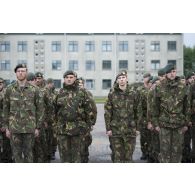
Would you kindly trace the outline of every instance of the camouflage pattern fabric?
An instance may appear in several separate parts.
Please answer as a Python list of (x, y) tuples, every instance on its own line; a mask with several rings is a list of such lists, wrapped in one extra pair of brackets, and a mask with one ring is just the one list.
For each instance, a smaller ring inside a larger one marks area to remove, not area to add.
[[(32, 162), (31, 153), (32, 153), (32, 149), (34, 142), (34, 135), (35, 129), (41, 129), (43, 117), (43, 106), (40, 100), (41, 100), (38, 89), (34, 86), (28, 83), (26, 83), (24, 87), (20, 87), (17, 81), (7, 87), (4, 98), (4, 105), (3, 109), (4, 119), (4, 128), (9, 129), (12, 135), (11, 140), (11, 146), (15, 162)], [(24, 159), (21, 159), (21, 154), (24, 154)]]
[[(91, 99), (87, 93), (86, 90), (80, 89), (78, 87), (76, 83), (72, 84), (74, 85), (68, 86), (64, 85), (64, 87), (60, 90), (58, 95), (57, 96), (55, 102), (56, 114), (57, 126), (58, 144), (59, 148), (65, 148), (62, 146), (69, 146), (69, 144), (67, 143), (63, 143), (63, 141), (73, 143), (68, 148), (68, 152), (69, 156), (66, 160), (66, 162), (76, 162), (81, 161), (81, 157), (79, 157), (81, 151), (79, 149), (79, 154), (75, 155), (79, 158), (77, 159), (73, 158), (75, 154), (72, 153), (75, 149), (81, 142), (81, 136), (79, 135), (83, 135), (87, 133), (86, 132), (90, 131), (91, 127), (93, 124), (94, 114), (93, 107)], [(66, 150), (59, 149), (60, 155), (61, 157), (66, 156), (67, 158), (67, 155)], [(63, 134), (64, 139), (58, 137)], [(75, 142), (75, 138), (79, 142), (77, 143)], [(63, 162), (66, 159), (62, 159)], [(72, 137), (73, 141), (70, 140)]]
[(151, 148), (151, 133), (149, 129), (148, 131), (147, 124), (148, 124), (147, 115), (148, 111), (147, 110), (147, 99), (149, 91), (149, 89), (145, 88), (144, 85), (138, 88), (139, 97), (138, 111), (138, 128), (140, 132), (140, 139), (141, 149), (143, 156), (148, 158)]
[[(137, 95), (128, 84), (127, 86), (127, 90), (123, 91), (119, 89), (118, 85), (116, 85), (112, 91), (108, 94), (108, 98), (104, 106), (105, 112), (104, 116), (105, 120), (106, 128), (107, 131), (112, 130), (112, 142), (111, 140), (113, 152), (114, 157), (113, 158), (114, 162), (128, 162), (132, 161), (132, 156), (134, 149), (134, 145), (131, 145), (135, 143), (129, 140), (129, 138), (134, 139), (136, 136), (136, 123), (137, 99)], [(130, 146), (127, 142), (127, 138), (130, 142)], [(125, 153), (119, 155), (119, 153), (123, 151)], [(123, 150), (120, 149), (123, 148)]]
[(154, 115), (153, 118), (153, 123), (155, 127), (160, 126), (160, 162), (180, 162), (182, 154), (183, 135), (181, 132), (181, 127), (188, 126), (190, 119), (191, 112), (190, 103), (190, 99), (189, 92), (186, 86), (180, 82), (180, 80), (177, 76), (174, 80), (170, 80), (166, 79), (162, 81), (160, 85), (156, 87), (154, 95), (155, 106), (153, 108)]

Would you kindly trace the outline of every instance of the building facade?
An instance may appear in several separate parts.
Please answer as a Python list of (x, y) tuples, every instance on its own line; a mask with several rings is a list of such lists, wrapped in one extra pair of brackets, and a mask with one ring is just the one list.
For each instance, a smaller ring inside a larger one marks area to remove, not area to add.
[(163, 67), (168, 63), (175, 63), (177, 67), (178, 75), (183, 74), (183, 35), (180, 33), (157, 33), (159, 34), (149, 33), (138, 34), (134, 33), (77, 33), (55, 33), (50, 34), (46, 33), (42, 34), (28, 33), (21, 34), (13, 33), (4, 34), (0, 32), (0, 76), (7, 80), (8, 83), (15, 79), (14, 67), (19, 63), (26, 63), (28, 66), (29, 72), (35, 72), (40, 71), (44, 73), (45, 78), (53, 78), (55, 82), (55, 86), (58, 88), (62, 86), (63, 79), (62, 77), (64, 72), (71, 69), (77, 72), (79, 77), (84, 77), (86, 88), (90, 90), (94, 96), (107, 96), (107, 95), (115, 80), (116, 73), (121, 70), (127, 70), (128, 74), (129, 83), (137, 82), (141, 82), (144, 72), (150, 72), (154, 75), (157, 75), (158, 69)]

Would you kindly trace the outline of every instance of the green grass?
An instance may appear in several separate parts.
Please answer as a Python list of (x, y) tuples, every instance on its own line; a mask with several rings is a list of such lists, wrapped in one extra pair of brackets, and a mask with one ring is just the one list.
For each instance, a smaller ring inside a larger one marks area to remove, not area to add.
[(104, 104), (106, 100), (106, 97), (96, 97), (94, 98), (95, 102), (100, 104), (100, 103)]

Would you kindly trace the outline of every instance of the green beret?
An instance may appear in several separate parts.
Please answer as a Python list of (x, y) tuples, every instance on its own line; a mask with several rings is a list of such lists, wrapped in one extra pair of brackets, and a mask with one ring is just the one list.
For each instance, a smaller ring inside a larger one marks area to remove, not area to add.
[(151, 77), (151, 74), (149, 73), (145, 73), (143, 76), (143, 78)]
[(168, 64), (165, 68), (165, 70), (166, 74), (171, 72), (171, 71), (176, 69), (176, 65), (174, 64)]
[(127, 71), (126, 70), (122, 70), (117, 74), (116, 78), (117, 80), (119, 76), (127, 76)]
[(43, 79), (43, 73), (39, 72), (36, 72), (35, 75), (35, 77), (42, 77)]
[(27, 76), (27, 81), (33, 81), (35, 78), (35, 74), (31, 72), (29, 72)]
[(53, 79), (52, 78), (48, 78), (46, 82), (47, 84), (52, 83), (53, 83)]
[(75, 75), (73, 76), (77, 77), (77, 73), (71, 70), (69, 70), (65, 72), (63, 76), (64, 79), (67, 75)]
[(158, 70), (158, 76), (164, 76), (166, 74), (165, 69), (166, 68), (162, 68)]
[(15, 67), (14, 72), (16, 73), (18, 68), (27, 68), (27, 65), (25, 64), (19, 64)]

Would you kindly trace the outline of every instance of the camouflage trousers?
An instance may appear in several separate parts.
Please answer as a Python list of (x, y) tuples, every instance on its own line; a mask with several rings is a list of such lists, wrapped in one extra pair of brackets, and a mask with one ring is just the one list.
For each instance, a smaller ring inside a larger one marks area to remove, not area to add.
[(189, 129), (185, 132), (184, 137), (183, 149), (182, 156), (182, 162), (191, 162), (191, 145), (192, 135), (193, 127), (189, 127)]
[(50, 161), (53, 154), (53, 145), (52, 147), (53, 141), (53, 131), (52, 126), (48, 126), (48, 129), (47, 127), (45, 131), (46, 137), (46, 145), (47, 155), (46, 153), (48, 160), (49, 161)]
[(149, 155), (152, 161), (152, 162), (157, 163), (159, 162), (159, 160), (160, 146), (159, 133), (153, 130), (152, 132), (151, 130), (151, 148), (150, 153)]
[(34, 163), (46, 163), (50, 161), (48, 161), (47, 150), (48, 152), (47, 148), (46, 137), (45, 129), (42, 129), (40, 132), (39, 137), (37, 137), (35, 138), (35, 142), (33, 150), (33, 158)]
[(84, 135), (81, 135), (81, 161), (82, 163), (86, 163), (88, 162), (89, 152), (89, 146), (91, 145), (92, 141), (92, 136), (90, 132), (88, 132)]
[(133, 137), (128, 135), (125, 135), (121, 136), (110, 136), (110, 139), (112, 144), (112, 148), (113, 162), (116, 163), (125, 163), (132, 162), (133, 160), (132, 156), (135, 149), (136, 141), (136, 137)]
[(13, 133), (10, 140), (13, 156), (14, 159), (16, 163), (33, 163), (33, 154), (34, 138), (34, 134), (28, 133), (23, 133), (19, 134)]
[(159, 134), (160, 142), (160, 148), (159, 161), (162, 163), (177, 163), (181, 162), (182, 156), (183, 143), (184, 139), (184, 135), (181, 128), (177, 129), (169, 128), (165, 128), (161, 127), (160, 130)]
[(58, 146), (60, 157), (62, 163), (68, 162), (71, 163), (80, 163), (81, 161), (81, 137), (80, 135), (72, 136), (64, 134), (58, 134), (57, 137), (58, 142)]
[(12, 152), (10, 143), (10, 139), (6, 137), (6, 135), (4, 131), (2, 134), (3, 138), (2, 142), (3, 140), (2, 151), (3, 149), (2, 154), (2, 162), (7, 163), (14, 161), (12, 159)]
[(195, 127), (194, 123), (191, 129), (192, 145), (191, 156), (191, 158), (193, 163), (195, 163)]
[(144, 124), (140, 129), (140, 138), (141, 150), (143, 154), (143, 155), (148, 157), (151, 152), (151, 131), (147, 129), (147, 128)]

